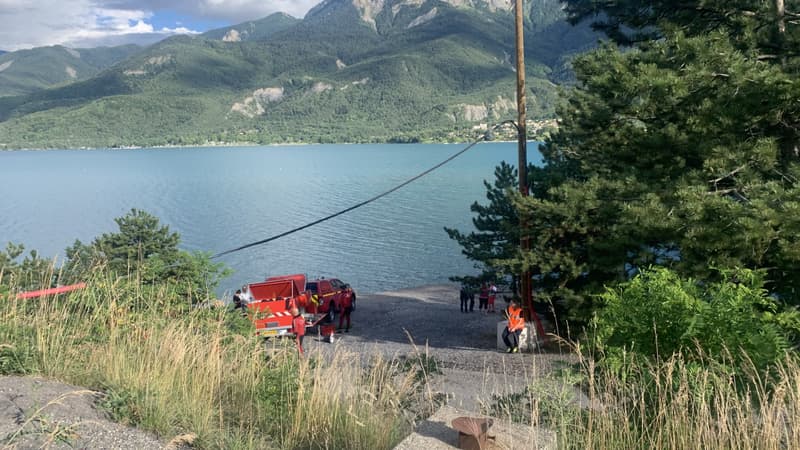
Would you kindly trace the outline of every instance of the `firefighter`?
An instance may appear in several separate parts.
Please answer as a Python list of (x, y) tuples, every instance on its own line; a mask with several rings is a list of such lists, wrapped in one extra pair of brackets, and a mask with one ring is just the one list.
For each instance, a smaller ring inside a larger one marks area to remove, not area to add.
[(333, 297), (330, 297), (330, 299), (322, 304), (319, 309), (319, 311), (325, 314), (311, 325), (315, 326), (319, 325), (319, 330), (324, 341), (330, 343), (334, 343), (334, 334), (335, 326), (334, 324), (336, 307), (336, 303)]
[(507, 309), (506, 312), (508, 319), (508, 323), (502, 335), (503, 341), (508, 348), (506, 353), (518, 353), (519, 337), (524, 326), (524, 319), (522, 314), (522, 310), (517, 299), (513, 299)]
[(292, 319), (291, 332), (294, 333), (299, 354), (304, 354), (303, 341), (305, 335), (306, 327), (306, 322), (304, 317), (300, 313), (298, 308), (294, 307), (289, 311), (292, 315)]
[(351, 326), (351, 321), (350, 317), (353, 309), (352, 306), (352, 289), (347, 288), (344, 292), (341, 299), (339, 307), (340, 307), (340, 313), (338, 330), (341, 331), (343, 328), (343, 324), (346, 318), (347, 327), (343, 330), (348, 333)]
[(488, 312), (488, 308), (489, 290), (487, 284), (483, 283), (480, 288), (479, 295), (479, 310), (483, 309), (486, 312)]

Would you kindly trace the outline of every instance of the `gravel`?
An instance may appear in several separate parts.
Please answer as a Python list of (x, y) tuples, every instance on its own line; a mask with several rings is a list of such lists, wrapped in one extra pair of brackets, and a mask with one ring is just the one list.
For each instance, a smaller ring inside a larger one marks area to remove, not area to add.
[(537, 353), (508, 354), (496, 348), (497, 322), (504, 320), (501, 311), (505, 304), (502, 300), (497, 303), (498, 312), (493, 314), (481, 312), (460, 313), (458, 285), (430, 285), (374, 294), (358, 294), (357, 310), (352, 313), (353, 326), (349, 333), (336, 333), (334, 345), (323, 342), (313, 333), (306, 338), (306, 351), (312, 354), (317, 351), (327, 354), (342, 350), (359, 353), (366, 356), (380, 352), (388, 357), (411, 356), (424, 352), (436, 359), (444, 374), (432, 379), (431, 385), (440, 392), (447, 394), (451, 405), (476, 412), (495, 396), (519, 391), (531, 380), (551, 372), (554, 367), (577, 362), (576, 356), (569, 354)]
[(104, 413), (94, 406), (100, 394), (86, 389), (40, 378), (7, 376), (0, 378), (0, 447), (5, 448), (28, 449), (50, 448), (55, 449), (163, 449), (166, 445), (149, 433), (111, 422)]

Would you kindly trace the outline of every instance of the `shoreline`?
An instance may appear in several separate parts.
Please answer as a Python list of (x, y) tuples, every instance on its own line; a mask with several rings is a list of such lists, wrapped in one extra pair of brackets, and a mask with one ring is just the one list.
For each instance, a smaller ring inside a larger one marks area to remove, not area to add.
[[(108, 150), (131, 150), (154, 149), (184, 149), (199, 148), (268, 147), (295, 147), (319, 145), (466, 145), (474, 142), (470, 140), (462, 140), (460, 141), (431, 141), (409, 142), (392, 142), (386, 141), (364, 142), (309, 143), (305, 142), (272, 143), (238, 142), (220, 142), (200, 144), (182, 145), (166, 144), (149, 146), (129, 145), (113, 147), (106, 146), (94, 147), (85, 146), (68, 148), (58, 147), (32, 147), (10, 148), (0, 146), (0, 152), (39, 151), (50, 151), (73, 150), (87, 151)], [(499, 139), (495, 138), (484, 142), (499, 143), (516, 143), (517, 139)], [(545, 136), (533, 136), (528, 138), (528, 142), (544, 142)]]
[[(139, 146), (101, 147), (54, 148), (6, 148), (0, 149), (0, 153), (5, 152), (25, 152), (48, 151), (102, 151), (106, 150), (121, 151), (140, 150), (163, 149), (173, 149), (177, 150), (194, 149), (221, 148), (243, 148), (266, 147), (303, 147), (321, 145), (391, 145), (395, 146), (412, 145), (466, 145), (471, 142), (461, 141), (459, 142), (428, 142), (406, 143), (379, 142), (363, 143), (348, 142), (336, 143), (276, 143), (268, 144), (246, 143), (205, 144), (189, 145), (173, 145)], [(496, 143), (516, 143), (516, 140), (494, 140), (485, 142)], [(536, 139), (531, 139), (527, 142), (544, 142)]]

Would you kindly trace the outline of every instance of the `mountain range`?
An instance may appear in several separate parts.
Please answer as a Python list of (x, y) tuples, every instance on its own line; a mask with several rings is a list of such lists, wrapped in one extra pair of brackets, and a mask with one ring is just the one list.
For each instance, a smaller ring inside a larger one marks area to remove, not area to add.
[(0, 53), (0, 96), (9, 96), (27, 94), (41, 90), (90, 78), (105, 69), (123, 60), (142, 49), (134, 44), (115, 47), (103, 47), (87, 49), (73, 49), (62, 46), (42, 47), (8, 53)]
[[(303, 142), (374, 142), (448, 139), (479, 124), (502, 121), (515, 115), (514, 22), (508, 1), (493, 0), (325, 0), (300, 20), (281, 13), (195, 36), (175, 36), (143, 49), (130, 46), (88, 50), (53, 47), (6, 53), (0, 57), (0, 105), (0, 148), (64, 148), (204, 144), (243, 142), (266, 143)], [(558, 0), (532, 0), (526, 4), (526, 66), (529, 118), (553, 117), (558, 85), (570, 81), (569, 57), (594, 45), (599, 37), (586, 26), (572, 27), (566, 23)]]

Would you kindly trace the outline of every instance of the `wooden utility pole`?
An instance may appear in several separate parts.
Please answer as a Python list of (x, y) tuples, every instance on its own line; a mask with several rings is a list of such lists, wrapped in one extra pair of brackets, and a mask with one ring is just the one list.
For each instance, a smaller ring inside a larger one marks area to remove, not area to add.
[[(518, 117), (517, 121), (518, 141), (518, 154), (519, 162), (518, 166), (519, 182), (519, 192), (524, 196), (528, 196), (527, 173), (527, 141), (526, 118), (526, 99), (525, 76), (524, 50), (523, 15), (523, 0), (516, 0), (515, 12), (516, 14), (516, 63), (517, 85), (517, 101)], [(523, 250), (528, 239), (523, 237)]]
[[(524, 53), (524, 29), (523, 0), (515, 0), (516, 59), (517, 89), (517, 101), (518, 117), (517, 121), (518, 141), (518, 159), (519, 191), (522, 196), (528, 196), (527, 159), (526, 95)], [(531, 277), (530, 269), (525, 269), (521, 275), (520, 287), (524, 313), (526, 321), (534, 321), (537, 328), (537, 336), (544, 339), (544, 331), (540, 321), (533, 308)], [(520, 215), (520, 246), (523, 254), (530, 251), (530, 241), (527, 235), (527, 220), (524, 215)]]
[[(518, 142), (518, 157), (519, 193), (524, 196), (528, 196), (527, 163), (526, 99), (524, 49), (524, 33), (523, 0), (516, 0), (515, 7), (516, 53), (517, 95), (517, 104), (518, 116), (517, 120)], [(530, 321), (532, 314), (531, 276), (529, 270), (525, 270), (521, 275), (521, 295), (526, 319)], [(526, 233), (527, 219), (521, 214), (519, 227), (521, 232), (520, 244), (523, 253), (530, 251), (530, 242)]]

